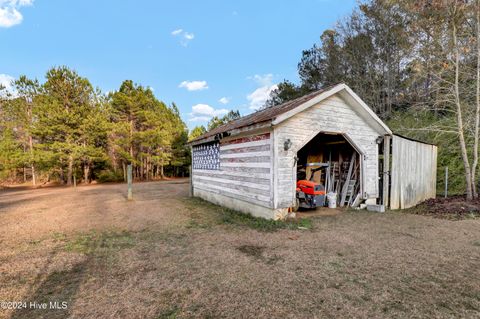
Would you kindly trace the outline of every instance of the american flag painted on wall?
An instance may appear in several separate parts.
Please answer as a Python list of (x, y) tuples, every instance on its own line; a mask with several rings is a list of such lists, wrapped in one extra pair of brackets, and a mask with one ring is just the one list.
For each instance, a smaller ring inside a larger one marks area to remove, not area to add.
[(199, 145), (193, 147), (192, 151), (193, 151), (192, 157), (194, 162), (192, 163), (193, 169), (214, 170), (220, 170), (219, 145), (218, 141), (217, 142), (209, 143)]

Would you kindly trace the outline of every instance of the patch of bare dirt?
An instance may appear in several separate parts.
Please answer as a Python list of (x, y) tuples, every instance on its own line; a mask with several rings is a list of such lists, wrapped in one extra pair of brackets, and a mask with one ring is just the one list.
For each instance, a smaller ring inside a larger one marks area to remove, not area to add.
[(417, 214), (429, 215), (440, 218), (451, 219), (462, 219), (476, 217), (480, 217), (480, 199), (476, 199), (471, 201), (467, 201), (465, 196), (453, 196), (448, 198), (441, 197), (430, 199), (413, 208), (412, 211)]

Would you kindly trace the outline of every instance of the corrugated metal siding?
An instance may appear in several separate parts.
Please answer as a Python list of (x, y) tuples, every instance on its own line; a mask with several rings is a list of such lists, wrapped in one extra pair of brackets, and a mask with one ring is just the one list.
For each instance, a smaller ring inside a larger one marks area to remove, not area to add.
[(435, 198), (436, 194), (437, 156), (437, 148), (436, 146), (413, 141), (394, 135), (392, 141), (392, 156), (391, 179), (390, 205), (391, 209), (402, 209), (411, 207), (429, 198)]
[(264, 133), (255, 135), (227, 140), (220, 141), (220, 170), (209, 170), (193, 169), (192, 174), (193, 188), (207, 191), (242, 200), (265, 207), (273, 208), (272, 175), (271, 167), (272, 157), (271, 137), (270, 133)]
[[(276, 178), (276, 192), (275, 196), (276, 208), (292, 207), (295, 196), (295, 176), (294, 161), (297, 151), (320, 132), (333, 132), (346, 134), (361, 150), (365, 156), (363, 167), (364, 192), (371, 198), (378, 197), (378, 146), (375, 141), (379, 134), (342, 99), (338, 96), (333, 96), (318, 104), (292, 117), (274, 129), (277, 158), (275, 170)], [(283, 144), (286, 139), (292, 140), (292, 148), (285, 152)]]

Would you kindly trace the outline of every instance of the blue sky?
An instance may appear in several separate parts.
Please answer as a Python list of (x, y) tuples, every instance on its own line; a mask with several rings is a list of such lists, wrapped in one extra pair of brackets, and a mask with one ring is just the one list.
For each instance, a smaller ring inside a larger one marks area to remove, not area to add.
[(242, 114), (247, 114), (259, 107), (275, 84), (285, 79), (297, 81), (296, 67), (302, 51), (317, 42), (321, 33), (351, 12), (356, 5), (356, 0), (240, 1), (215, 0), (205, 1), (132, 1), (90, 0), (76, 1), (54, 0), (0, 0), (0, 83), (23, 74), (43, 80), (45, 72), (52, 66), (66, 65), (74, 69), (104, 91), (116, 90), (124, 79), (130, 79), (145, 86), (150, 86), (158, 98), (167, 103), (175, 102), (179, 107), (184, 120), (190, 128), (207, 122), (212, 115), (222, 115), (228, 110), (239, 109)]

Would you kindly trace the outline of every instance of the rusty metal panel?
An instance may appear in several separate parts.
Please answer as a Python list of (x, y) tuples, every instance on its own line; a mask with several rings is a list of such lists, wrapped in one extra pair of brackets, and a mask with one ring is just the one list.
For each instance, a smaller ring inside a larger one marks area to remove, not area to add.
[(288, 101), (282, 104), (265, 108), (220, 126), (189, 142), (201, 141), (200, 140), (222, 133), (232, 130), (260, 123), (271, 121), (278, 116), (287, 112), (305, 103), (335, 86), (336, 85), (330, 85), (311, 93), (290, 101)]

